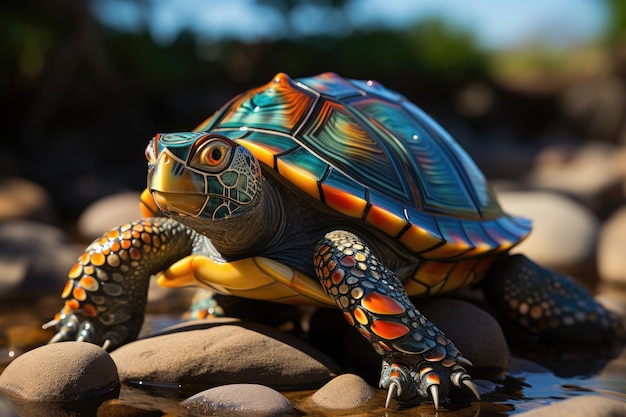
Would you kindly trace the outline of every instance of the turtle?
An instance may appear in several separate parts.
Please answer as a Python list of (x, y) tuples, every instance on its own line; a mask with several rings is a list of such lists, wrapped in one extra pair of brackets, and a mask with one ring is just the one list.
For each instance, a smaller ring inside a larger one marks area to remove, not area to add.
[(531, 232), (531, 220), (504, 213), (481, 170), (445, 129), (406, 97), (372, 80), (349, 79), (331, 72), (296, 79), (279, 72), (268, 83), (236, 96), (191, 132), (157, 133), (147, 145), (147, 187), (141, 198), (144, 218), (113, 229), (91, 243), (70, 271), (62, 296), (66, 304), (46, 327), (57, 326), (51, 342), (75, 340), (97, 343), (109, 351), (136, 338), (143, 321), (149, 279), (158, 273), (158, 283), (167, 287), (202, 286), (216, 293), (289, 304), (339, 307), (348, 323), (356, 328), (382, 358), (380, 387), (387, 391), (386, 407), (394, 399), (405, 406), (431, 400), (436, 409), (454, 388), (465, 388), (481, 399), (467, 369), (471, 364), (441, 330), (417, 310), (418, 299), (480, 285), (494, 309), (530, 333), (546, 337), (567, 337), (576, 340), (614, 335), (618, 320), (571, 279), (541, 267), (522, 255), (509, 252)]

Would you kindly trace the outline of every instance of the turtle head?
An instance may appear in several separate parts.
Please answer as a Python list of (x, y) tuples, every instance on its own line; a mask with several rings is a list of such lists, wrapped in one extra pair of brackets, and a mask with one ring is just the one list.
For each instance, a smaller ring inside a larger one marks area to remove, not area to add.
[(203, 132), (188, 132), (182, 133), (157, 134), (150, 142), (145, 150), (148, 161), (148, 188), (160, 210), (168, 216), (179, 219), (200, 220), (223, 220), (247, 213), (255, 208), (261, 197), (262, 175), (259, 163), (249, 150), (224, 136)]

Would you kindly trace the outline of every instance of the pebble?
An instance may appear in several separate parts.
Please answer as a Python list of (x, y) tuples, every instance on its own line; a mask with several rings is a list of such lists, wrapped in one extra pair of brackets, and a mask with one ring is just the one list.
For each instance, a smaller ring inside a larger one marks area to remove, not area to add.
[(626, 417), (626, 402), (610, 398), (590, 395), (584, 395), (571, 398), (546, 406), (518, 414), (518, 417)]
[(364, 379), (357, 375), (353, 374), (343, 374), (334, 378), (313, 394), (311, 398), (314, 403), (320, 407), (331, 409), (353, 409), (366, 406), (371, 399), (375, 396), (375, 389), (368, 384)]
[(115, 364), (107, 352), (93, 344), (81, 342), (64, 342), (39, 347), (23, 354), (10, 363), (0, 376), (0, 391), (9, 396), (32, 401), (65, 401), (96, 396), (102, 393), (119, 389), (119, 382), (117, 370)]
[(256, 416), (260, 417), (283, 416), (294, 411), (294, 406), (285, 396), (269, 387), (257, 384), (228, 384), (203, 391), (181, 402), (184, 407), (195, 416), (217, 415), (224, 416)]
[(595, 212), (602, 216), (616, 204), (623, 199), (622, 186), (625, 174), (623, 164), (625, 150), (609, 143), (590, 142), (579, 145), (551, 145), (542, 150), (535, 159), (535, 165), (530, 174), (528, 180), (530, 187), (538, 189), (549, 190), (570, 196), (582, 202)]
[(18, 417), (18, 415), (17, 415), (14, 407), (9, 400), (0, 395), (0, 416), (5, 417)]
[(616, 137), (623, 126), (624, 116), (626, 109), (626, 86), (621, 76), (616, 76), (615, 72), (602, 77), (593, 77), (589, 80), (573, 83), (561, 91), (560, 96), (561, 108), (565, 115), (584, 128), (586, 137), (597, 137), (607, 140)]
[(601, 279), (607, 282), (622, 284), (626, 284), (626, 206), (623, 206), (612, 214), (605, 222), (600, 230), (597, 253), (598, 267), (599, 274)]
[(570, 198), (554, 192), (544, 191), (506, 191), (498, 194), (498, 199), (503, 209), (508, 213), (531, 219), (533, 223), (533, 229), (529, 236), (517, 246), (512, 249), (511, 253), (522, 253), (540, 265), (566, 273), (575, 270), (585, 269), (595, 258), (595, 245), (599, 228), (599, 222), (595, 215), (586, 207)]
[(136, 192), (125, 192), (104, 197), (89, 205), (81, 214), (78, 219), (77, 224), (78, 230), (82, 237), (89, 241), (91, 241), (115, 227), (141, 218), (140, 203), (140, 193)]
[(52, 204), (52, 199), (48, 191), (38, 184), (29, 180), (18, 177), (9, 176), (0, 178), (0, 221), (23, 219), (35, 220), (47, 223), (53, 223), (57, 221), (57, 214)]
[(51, 291), (56, 291), (60, 294), (66, 282), (68, 272), (80, 254), (81, 250), (69, 244), (66, 234), (58, 228), (38, 222), (25, 220), (17, 220), (0, 224), (0, 268), (2, 275), (0, 282), (0, 296), (8, 296), (22, 293), (31, 296), (38, 294), (47, 294)]
[(132, 342), (117, 349), (111, 355), (117, 366), (122, 381), (170, 382), (175, 381), (187, 381), (191, 384), (202, 384), (209, 386), (237, 383), (256, 383), (279, 389), (311, 389), (319, 387), (332, 378), (338, 371), (338, 366), (327, 357), (296, 338), (268, 327), (254, 324), (240, 323), (236, 325), (226, 324), (205, 329), (182, 331), (170, 334), (166, 334)]

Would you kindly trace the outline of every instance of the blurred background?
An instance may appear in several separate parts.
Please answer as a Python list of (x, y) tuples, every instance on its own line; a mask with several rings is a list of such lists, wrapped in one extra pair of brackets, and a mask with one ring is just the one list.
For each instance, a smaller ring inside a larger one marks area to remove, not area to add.
[(504, 0), (500, 1), (426, 0), (230, 0), (226, 2), (197, 0), (33, 0), (4, 2), (0, 8), (0, 99), (3, 127), (0, 142), (0, 174), (18, 176), (35, 182), (51, 192), (53, 215), (63, 222), (77, 216), (88, 204), (105, 195), (125, 190), (141, 190), (145, 177), (144, 146), (156, 131), (190, 130), (237, 93), (266, 82), (280, 70), (297, 78), (330, 70), (351, 78), (374, 79), (405, 95), (440, 121), (478, 162), (488, 177), (519, 180), (529, 174), (538, 153), (550, 144), (575, 145), (591, 141), (616, 145), (626, 142), (624, 119), (626, 112), (626, 4), (619, 0)]
[[(0, 142), (0, 231), (0, 290), (32, 272), (32, 264), (16, 263), (16, 253), (31, 258), (61, 258), (54, 252), (33, 256), (33, 243), (48, 235), (33, 228), (20, 253), (13, 234), (6, 235), (7, 220), (27, 220), (54, 227), (52, 234), (76, 243), (93, 237), (76, 223), (89, 206), (108, 197), (129, 194), (134, 198), (145, 185), (144, 146), (156, 132), (191, 130), (237, 93), (269, 81), (279, 70), (297, 78), (331, 70), (349, 78), (374, 79), (401, 93), (430, 113), (456, 138), (500, 190), (554, 190), (583, 206), (595, 229), (584, 237), (560, 238), (566, 241), (585, 240), (587, 254), (595, 260), (595, 246), (602, 224), (624, 205), (626, 169), (626, 2), (619, 0), (471, 0), (239, 0), (219, 1), (197, 0), (5, 0), (0, 7), (0, 103), (2, 126)], [(123, 207), (115, 201), (95, 217), (101, 219)], [(583, 227), (577, 222), (565, 224), (566, 229), (581, 231)], [(60, 262), (61, 281), (65, 281), (66, 261)], [(49, 275), (54, 267), (43, 265), (40, 270)]]

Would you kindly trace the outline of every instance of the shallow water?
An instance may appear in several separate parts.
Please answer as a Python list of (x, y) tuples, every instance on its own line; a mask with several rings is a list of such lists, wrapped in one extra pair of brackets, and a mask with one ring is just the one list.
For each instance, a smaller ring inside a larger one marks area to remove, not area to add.
[[(475, 401), (468, 392), (456, 391), (451, 395), (451, 401), (442, 404), (438, 412), (428, 403), (402, 410), (394, 403), (389, 410), (384, 408), (385, 392), (379, 389), (375, 398), (366, 409), (354, 409), (343, 411), (330, 411), (316, 407), (310, 399), (313, 391), (283, 392), (304, 416), (427, 416), (444, 415), (453, 417), (478, 416), (489, 417), (513, 415), (578, 395), (594, 395), (626, 401), (626, 348), (613, 353), (613, 359), (607, 360), (601, 357), (606, 354), (597, 346), (571, 351), (558, 347), (553, 351), (542, 346), (522, 346), (512, 356), (509, 367), (503, 375), (479, 375), (474, 379), (482, 394), (482, 401)], [(193, 394), (203, 388), (151, 386), (146, 382), (122, 386), (118, 399), (106, 401), (98, 408), (103, 399), (69, 403), (53, 407), (55, 415), (90, 416), (97, 415), (116, 416), (139, 415), (162, 415), (165, 411), (170, 416), (184, 416), (185, 410), (178, 406), (178, 401)], [(33, 303), (20, 300), (3, 303), (0, 309), (0, 370), (17, 355), (45, 343), (50, 336), (50, 332), (42, 331), (39, 326), (59, 307), (56, 297), (49, 300), (40, 299)], [(17, 403), (19, 416), (49, 415), (52, 409), (49, 405)], [(171, 315), (158, 315), (152, 314), (148, 321), (150, 331), (166, 327), (176, 321)], [(145, 414), (141, 410), (159, 410)]]

